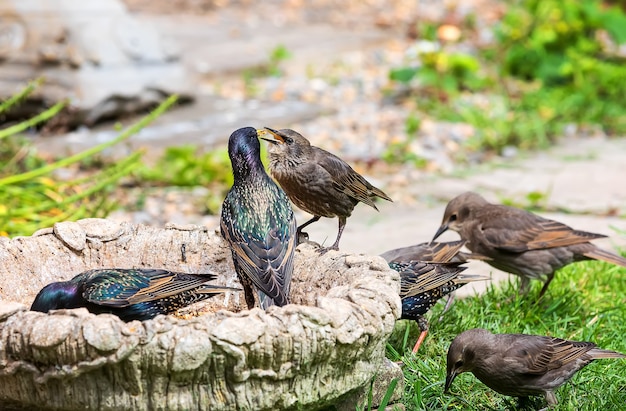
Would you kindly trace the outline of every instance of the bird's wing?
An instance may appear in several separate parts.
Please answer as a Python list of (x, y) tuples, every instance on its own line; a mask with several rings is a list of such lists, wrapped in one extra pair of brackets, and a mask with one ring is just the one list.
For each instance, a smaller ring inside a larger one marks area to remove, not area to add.
[(221, 225), (222, 232), (231, 246), (233, 257), (237, 260), (237, 264), (254, 284), (259, 289), (270, 298), (286, 301), (286, 297), (283, 292), (285, 285), (289, 283), (293, 270), (293, 257), (296, 244), (296, 223), (292, 213), (288, 226), (275, 215), (269, 221), (270, 230), (263, 234), (255, 233), (254, 230), (236, 230), (226, 225), (223, 218)]
[(529, 213), (522, 210), (517, 210), (522, 213), (506, 214), (492, 218), (485, 218), (478, 227), (477, 233), (482, 236), (485, 243), (501, 251), (517, 253), (531, 250), (546, 249), (584, 243), (597, 238), (605, 237), (604, 235), (575, 230), (565, 224)]
[(213, 274), (187, 274), (158, 269), (104, 269), (93, 273), (88, 281), (83, 293), (83, 297), (90, 302), (99, 305), (117, 307), (125, 307), (142, 302), (152, 301), (178, 294), (182, 292), (196, 288), (217, 277)]
[(580, 342), (570, 341), (552, 337), (543, 337), (523, 335), (516, 335), (507, 346), (508, 348), (503, 357), (512, 365), (518, 368), (516, 371), (520, 373), (535, 374), (539, 375), (560, 367), (583, 356), (586, 352), (595, 347), (595, 344), (587, 342)]
[(324, 155), (315, 155), (315, 162), (332, 176), (333, 183), (333, 187), (337, 190), (376, 209), (377, 208), (371, 198), (377, 196), (392, 202), (392, 199), (379, 189), (371, 185), (367, 180), (354, 170), (345, 162), (333, 154), (318, 149)]
[(401, 282), (400, 298), (404, 298), (416, 295), (442, 286), (453, 281), (466, 267), (459, 266), (459, 263), (430, 263), (414, 261), (405, 263), (390, 263), (389, 266), (393, 269), (400, 272)]
[(457, 255), (465, 243), (464, 239), (459, 241), (438, 243), (436, 242), (426, 243), (422, 243), (410, 246), (387, 251), (380, 256), (392, 262), (412, 261), (435, 262), (447, 262)]

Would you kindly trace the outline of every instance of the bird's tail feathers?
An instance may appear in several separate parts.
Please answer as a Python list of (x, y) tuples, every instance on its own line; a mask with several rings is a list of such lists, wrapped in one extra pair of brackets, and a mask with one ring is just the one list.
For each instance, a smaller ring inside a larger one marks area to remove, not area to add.
[(597, 260), (601, 260), (607, 262), (625, 267), (626, 267), (626, 258), (620, 256), (609, 251), (600, 248), (596, 247), (588, 252), (583, 253), (586, 257)]
[(286, 298), (283, 297), (285, 296), (280, 296), (282, 297), (279, 301), (275, 301), (275, 299), (268, 296), (264, 293), (260, 291), (258, 291), (258, 295), (260, 306), (263, 310), (265, 310), (271, 306), (275, 305), (279, 306), (283, 306), (289, 303)]
[(591, 355), (594, 359), (613, 358), (626, 358), (626, 355), (615, 351), (607, 350), (596, 348), (592, 349), (587, 354)]
[(376, 196), (391, 202), (393, 202), (393, 200), (386, 194), (381, 190), (375, 187), (372, 187), (371, 190), (372, 194)]

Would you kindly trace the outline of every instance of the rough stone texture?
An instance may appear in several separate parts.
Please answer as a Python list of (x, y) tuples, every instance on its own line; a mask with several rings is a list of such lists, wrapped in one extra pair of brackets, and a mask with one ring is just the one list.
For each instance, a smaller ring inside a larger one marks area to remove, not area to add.
[(187, 319), (161, 316), (149, 321), (125, 323), (111, 315), (93, 315), (84, 310), (61, 310), (48, 314), (26, 311), (39, 288), (52, 281), (65, 280), (86, 269), (100, 267), (161, 267), (189, 272), (217, 272), (219, 284), (238, 286), (227, 247), (217, 232), (194, 226), (158, 228), (115, 223), (105, 220), (89, 219), (39, 232), (36, 236), (0, 240), (0, 378), (0, 404), (13, 407), (46, 409), (159, 410), (240, 410), (319, 409), (334, 404), (337, 398), (364, 390), (383, 363), (386, 340), (400, 314), (399, 277), (381, 258), (330, 252), (320, 257), (311, 245), (301, 245), (297, 250), (291, 299), (294, 304), (262, 310), (242, 310), (245, 303), (239, 292), (195, 305), (195, 310), (207, 313)]

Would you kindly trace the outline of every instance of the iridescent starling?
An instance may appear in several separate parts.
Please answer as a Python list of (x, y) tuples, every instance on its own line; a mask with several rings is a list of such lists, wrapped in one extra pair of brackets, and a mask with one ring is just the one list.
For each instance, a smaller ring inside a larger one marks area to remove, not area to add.
[(415, 261), (409, 262), (390, 262), (389, 266), (400, 273), (401, 285), (400, 295), (402, 303), (402, 312), (401, 319), (413, 320), (417, 322), (421, 332), (420, 336), (413, 349), (413, 353), (417, 352), (428, 331), (428, 323), (423, 316), (436, 304), (438, 300), (470, 282), (488, 279), (480, 276), (460, 274), (467, 268), (457, 263), (431, 263)]
[[(470, 254), (460, 251), (466, 241), (461, 240), (459, 241), (438, 243), (436, 242), (427, 242), (405, 247), (394, 249), (380, 255), (389, 262), (399, 262), (416, 261), (441, 263), (452, 262), (465, 263), (470, 259), (485, 260), (485, 256), (480, 256), (476, 254)], [(448, 298), (440, 320), (443, 318), (443, 314), (450, 308), (454, 299), (455, 292), (448, 294)]]
[(539, 298), (544, 294), (553, 278), (555, 271), (573, 262), (592, 259), (601, 260), (626, 267), (625, 258), (599, 248), (588, 241), (607, 236), (573, 229), (565, 224), (541, 217), (527, 211), (504, 205), (491, 204), (478, 194), (471, 192), (466, 192), (451, 200), (446, 207), (442, 223), (433, 239), (449, 229), (457, 231), (463, 240), (467, 241), (466, 246), (473, 252), (489, 257), (488, 263), (494, 267), (521, 277), (520, 293), (526, 293), (531, 279), (545, 279), (545, 283), (540, 293)]
[(518, 334), (494, 334), (484, 329), (470, 329), (458, 335), (450, 345), (447, 356), (447, 375), (445, 385), (445, 392), (449, 389), (456, 376), (464, 372), (471, 372), (483, 383), (500, 394), (525, 398), (529, 396), (544, 395), (549, 406), (557, 405), (557, 400), (553, 391), (566, 382), (578, 371), (596, 359), (609, 358), (625, 358), (626, 355), (617, 352), (596, 348), (595, 343), (571, 341), (553, 337)]
[(377, 197), (392, 201), (384, 192), (372, 185), (340, 158), (320, 148), (310, 145), (309, 141), (298, 133), (290, 129), (274, 130), (265, 128), (275, 139), (263, 139), (270, 143), (268, 150), (270, 162), (269, 167), (271, 173), (285, 191), (295, 205), (313, 216), (310, 220), (299, 226), (297, 230), (297, 238), (307, 235), (301, 231), (307, 226), (323, 217), (338, 217), (339, 221), (338, 233), (334, 245), (318, 250), (323, 253), (329, 250), (338, 250), (339, 242), (347, 220), (357, 203), (362, 202), (378, 210), (373, 200)]
[(244, 290), (248, 309), (254, 308), (253, 285), (257, 289), (261, 308), (265, 309), (272, 305), (283, 306), (289, 303), (289, 290), (293, 269), (293, 258), (296, 245), (296, 223), (288, 197), (266, 173), (260, 158), (260, 145), (255, 128), (248, 127), (239, 129), (232, 133), (229, 139), (228, 151), (233, 170), (234, 182), (223, 203), (221, 217), (221, 231), (231, 248), (234, 266)]
[(212, 274), (187, 274), (158, 269), (127, 269), (111, 268), (109, 269), (95, 269), (84, 272), (67, 281), (48, 284), (38, 293), (31, 307), (32, 311), (46, 312), (56, 309), (68, 309), (84, 307), (93, 313), (109, 313), (119, 316), (123, 321), (148, 320), (160, 314), (170, 314), (183, 307), (228, 291), (239, 291), (234, 288), (205, 284), (217, 277)]

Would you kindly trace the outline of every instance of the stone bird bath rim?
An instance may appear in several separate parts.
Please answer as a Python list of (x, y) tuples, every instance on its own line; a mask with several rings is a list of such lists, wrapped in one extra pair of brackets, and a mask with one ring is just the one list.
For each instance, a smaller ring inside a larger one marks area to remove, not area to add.
[(141, 410), (156, 409), (240, 410), (319, 409), (330, 405), (368, 384), (383, 362), (386, 341), (400, 312), (399, 277), (382, 258), (333, 252), (320, 256), (311, 245), (303, 244), (297, 249), (291, 295), (293, 304), (262, 310), (244, 310), (243, 296), (233, 294), (195, 305), (191, 310), (207, 313), (188, 319), (160, 316), (150, 321), (125, 323), (109, 314), (96, 316), (84, 310), (61, 310), (48, 314), (26, 311), (38, 289), (49, 282), (65, 280), (86, 269), (100, 267), (160, 267), (188, 272), (216, 272), (219, 276), (215, 284), (238, 286), (227, 246), (216, 231), (196, 226), (158, 228), (98, 219), (86, 220), (58, 223), (31, 236), (0, 240), (0, 351), (0, 403), (17, 408), (39, 407), (68, 410), (81, 409)]

